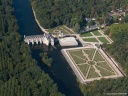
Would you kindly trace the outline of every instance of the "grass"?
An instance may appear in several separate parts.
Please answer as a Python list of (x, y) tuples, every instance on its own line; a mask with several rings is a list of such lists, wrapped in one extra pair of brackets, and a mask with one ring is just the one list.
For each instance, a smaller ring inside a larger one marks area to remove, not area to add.
[(70, 51), (70, 53), (75, 55), (79, 57), (87, 60), (86, 56), (84, 56), (83, 52), (80, 50), (73, 50), (75, 51)]
[(89, 79), (90, 78), (94, 78), (99, 77), (99, 74), (95, 72), (95, 69), (91, 66), (89, 73), (87, 77)]
[(64, 26), (60, 26), (65, 30), (67, 31), (71, 34), (75, 34), (73, 32)]
[(51, 34), (58, 35), (53, 31), (57, 30), (60, 30), (64, 35), (69, 34), (73, 34), (73, 32), (67, 28), (62, 25), (55, 27), (48, 30), (48, 32), (53, 33)]
[(97, 51), (94, 58), (94, 61), (106, 61), (104, 59), (98, 51)]
[(88, 61), (88, 64), (90, 65), (94, 65), (97, 64), (93, 61)]
[[(84, 63), (86, 61), (83, 59), (87, 59), (85, 58), (83, 58), (78, 55), (82, 55), (81, 56), (83, 55), (79, 54), (79, 51), (74, 52), (76, 53), (69, 51), (70, 54), (72, 58), (75, 62), (77, 64)], [(78, 54), (77, 55), (77, 53), (78, 53)]]
[(96, 38), (84, 38), (83, 40), (86, 42), (98, 42)]
[(98, 66), (95, 67), (99, 70), (100, 70), (101, 75), (104, 76), (115, 75), (115, 74), (102, 68)]
[[(101, 76), (96, 72), (94, 67), (92, 66), (95, 66), (102, 76), (108, 76), (115, 75), (114, 71), (111, 66), (109, 66), (108, 62), (105, 61), (104, 56), (103, 58), (101, 53), (100, 55), (100, 52), (95, 49), (91, 48), (87, 48), (89, 49), (77, 49), (69, 51), (68, 51), (70, 54), (72, 58), (71, 58), (77, 65), (84, 77), (86, 76), (89, 68), (90, 66), (90, 68), (87, 78), (84, 79), (97, 78)], [(82, 50), (87, 54), (91, 61), (89, 61), (86, 63), (84, 62), (88, 60), (86, 56), (84, 55), (83, 54)], [(93, 62), (92, 58), (94, 55), (95, 51), (96, 51), (95, 58), (94, 56), (94, 60)], [(103, 61), (104, 62), (99, 62), (99, 61)]]
[(74, 51), (69, 51), (69, 52), (76, 64), (84, 63), (86, 60), (87, 62), (87, 60), (86, 56), (84, 56), (82, 51), (80, 50), (72, 50)]
[(61, 28), (61, 26), (56, 29), (59, 30), (64, 34), (64, 35), (69, 34), (69, 33), (65, 31), (65, 30)]
[(91, 49), (89, 50), (84, 50), (84, 51), (88, 56), (91, 61), (94, 54), (95, 50), (96, 49)]
[(92, 33), (96, 36), (101, 36), (102, 35), (97, 29), (96, 31), (92, 31)]
[(71, 53), (72, 58), (75, 62), (77, 64), (84, 63), (86, 61), (82, 59), (77, 57), (78, 56), (76, 56), (72, 54)]
[[(53, 31), (58, 30), (59, 30), (59, 29), (61, 26), (56, 26), (58, 27), (51, 28), (47, 31), (51, 33), (53, 33), (51, 34), (58, 35)], [(60, 31), (61, 31), (62, 30), (60, 30)]]
[(107, 39), (104, 37), (98, 37), (99, 40), (104, 43), (109, 43)]
[[(53, 31), (57, 29), (55, 28), (51, 28), (53, 29), (50, 29), (47, 31), (53, 34)], [(54, 34), (55, 34), (55, 33), (54, 32)]]
[(80, 69), (84, 76), (86, 76), (89, 66), (90, 65), (84, 64), (82, 65), (78, 65), (79, 69)]
[(93, 36), (90, 32), (86, 33), (83, 33), (79, 36), (83, 37), (86, 37)]
[(109, 66), (107, 62), (99, 62), (101, 63), (97, 63), (97, 65), (102, 67), (113, 72), (112, 68)]

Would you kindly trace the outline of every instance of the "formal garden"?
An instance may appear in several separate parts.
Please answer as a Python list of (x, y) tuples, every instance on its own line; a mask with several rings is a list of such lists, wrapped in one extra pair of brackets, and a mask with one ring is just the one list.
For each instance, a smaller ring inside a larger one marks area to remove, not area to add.
[(88, 79), (97, 78), (102, 77), (100, 78), (107, 76), (112, 76), (117, 74), (115, 70), (112, 66), (107, 60), (101, 53), (99, 50), (100, 49), (88, 48), (84, 48), (86, 49), (81, 49), (69, 50), (68, 53), (71, 58), (71, 59), (74, 63), (85, 80)]
[(53, 35), (57, 35), (59, 33), (63, 33), (63, 35), (74, 34), (74, 31), (66, 26), (65, 25), (61, 25), (53, 28), (48, 29), (48, 32), (52, 33)]
[(93, 30), (95, 31), (85, 32), (81, 34), (80, 35), (80, 36), (83, 40), (85, 42), (89, 42), (94, 43), (92, 42), (97, 43), (99, 43), (97, 42), (102, 43), (110, 43), (110, 42), (109, 38), (105, 35), (103, 35), (105, 34), (98, 31), (100, 30)]

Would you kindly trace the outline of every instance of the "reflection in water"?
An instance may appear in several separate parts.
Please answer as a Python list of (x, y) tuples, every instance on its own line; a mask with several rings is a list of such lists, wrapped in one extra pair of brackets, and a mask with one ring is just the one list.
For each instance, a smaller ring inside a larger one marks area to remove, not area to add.
[[(33, 58), (35, 58), (38, 62), (38, 64), (40, 67), (41, 68), (47, 73), (54, 79), (55, 83), (57, 83), (59, 91), (60, 91), (66, 95), (67, 96), (83, 96), (83, 95), (80, 90), (79, 87), (79, 86), (76, 80), (76, 77), (73, 72), (71, 68), (63, 56), (61, 52), (61, 47), (58, 45), (56, 45), (56, 48), (58, 49), (53, 48), (55, 47), (49, 46), (49, 47), (43, 44), (44, 45), (41, 45), (37, 46), (39, 45), (31, 46), (31, 47), (33, 54), (32, 53)], [(50, 68), (48, 67), (44, 64), (43, 64), (39, 55), (40, 52), (47, 52), (49, 57), (52, 57), (53, 61), (52, 67)], [(63, 47), (66, 48), (71, 48), (69, 47)]]
[[(73, 72), (69, 65), (63, 56), (60, 50), (61, 50), (60, 46), (57, 45), (56, 48), (58, 49), (56, 49), (51, 46), (47, 47), (47, 46), (42, 44), (36, 45), (32, 45), (31, 43), (30, 47), (31, 45), (32, 54), (33, 58), (37, 60), (38, 64), (38, 66), (48, 74), (49, 74), (52, 79), (53, 79), (55, 83), (57, 83), (59, 91), (63, 93), (67, 96), (83, 96), (83, 95), (80, 90), (78, 84), (76, 80), (76, 77)], [(13, 0), (14, 2), (13, 6), (14, 4), (15, 15), (18, 21), (20, 34), (23, 36), (26, 35), (37, 35), (42, 34), (40, 29), (37, 24), (34, 18), (32, 10), (30, 4), (29, 0)], [(50, 68), (43, 64), (39, 55), (39, 53), (44, 52), (44, 51), (48, 53), (49, 57), (52, 57), (53, 61), (53, 66)]]

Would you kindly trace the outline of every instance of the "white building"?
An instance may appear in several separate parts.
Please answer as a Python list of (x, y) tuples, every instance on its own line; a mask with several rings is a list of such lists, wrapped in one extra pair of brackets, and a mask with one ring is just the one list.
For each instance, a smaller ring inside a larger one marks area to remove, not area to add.
[(74, 37), (66, 37), (59, 39), (59, 42), (61, 46), (77, 46), (78, 44), (78, 43)]

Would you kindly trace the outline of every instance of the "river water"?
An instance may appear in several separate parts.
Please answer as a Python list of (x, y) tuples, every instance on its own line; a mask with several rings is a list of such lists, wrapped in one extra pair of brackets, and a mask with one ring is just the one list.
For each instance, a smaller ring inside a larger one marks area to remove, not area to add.
[[(31, 46), (32, 54), (33, 58), (36, 59), (40, 68), (50, 75), (50, 76), (58, 86), (59, 91), (67, 96), (83, 96), (79, 88), (78, 82), (77, 84), (77, 79), (69, 65), (61, 53), (61, 48), (57, 46), (57, 49), (56, 49), (52, 47), (48, 47), (45, 45), (38, 45), (36, 46)], [(19, 27), (19, 31), (22, 36), (27, 35), (37, 35), (42, 34), (42, 32), (36, 22), (34, 18), (33, 11), (32, 13), (32, 8), (31, 8), (29, 0), (14, 0), (13, 7), (14, 5), (15, 15), (18, 21)], [(49, 68), (44, 64), (41, 62), (41, 58), (39, 57), (39, 53), (44, 52), (45, 50), (48, 54), (53, 60), (53, 66), (50, 68)]]

